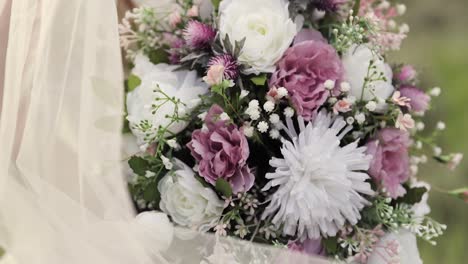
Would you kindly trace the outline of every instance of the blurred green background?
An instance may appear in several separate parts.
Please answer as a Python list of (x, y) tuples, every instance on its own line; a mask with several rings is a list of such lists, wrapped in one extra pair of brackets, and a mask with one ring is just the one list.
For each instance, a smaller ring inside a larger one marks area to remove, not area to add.
[[(460, 152), (465, 154), (465, 159), (457, 170), (452, 173), (441, 166), (434, 163), (421, 168), (419, 178), (443, 189), (452, 189), (457, 187), (468, 186), (468, 141), (465, 137), (468, 133), (468, 104), (464, 104), (468, 97), (468, 0), (402, 0), (407, 6), (407, 13), (402, 19), (410, 25), (411, 31), (401, 50), (391, 55), (391, 62), (405, 62), (414, 64), (421, 72), (419, 76), (423, 87), (428, 89), (439, 85), (442, 89), (442, 94), (433, 103), (433, 110), (426, 117), (426, 127), (433, 127), (438, 120), (442, 120), (447, 123), (447, 128), (440, 139), (440, 145), (445, 152)], [(422, 257), (425, 264), (454, 263), (468, 263), (468, 204), (432, 190), (429, 201), (432, 208), (432, 216), (437, 220), (448, 225), (447, 233), (437, 240), (438, 245), (434, 247), (423, 241), (419, 242)]]

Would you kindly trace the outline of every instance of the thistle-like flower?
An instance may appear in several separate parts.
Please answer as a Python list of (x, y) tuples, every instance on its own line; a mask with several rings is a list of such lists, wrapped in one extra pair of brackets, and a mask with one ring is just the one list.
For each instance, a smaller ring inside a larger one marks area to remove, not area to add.
[(195, 20), (190, 20), (184, 30), (183, 35), (186, 42), (189, 47), (193, 49), (201, 49), (206, 47), (210, 45), (215, 38), (217, 33), (215, 29), (209, 25), (200, 22)]
[(210, 59), (208, 63), (208, 68), (215, 65), (220, 65), (224, 67), (224, 77), (225, 79), (234, 80), (239, 76), (239, 65), (235, 58), (232, 55), (228, 54), (221, 54)]
[(303, 119), (299, 116), (298, 123), (300, 130), (299, 136), (295, 129), (291, 118), (286, 118), (287, 126), (283, 124), (278, 125), (288, 134), (290, 140), (283, 139), (283, 145), (281, 151), (283, 158), (274, 158), (270, 160), (270, 165), (276, 168), (275, 172), (266, 174), (266, 178), (272, 180), (262, 189), (266, 191), (278, 186), (278, 188), (271, 196), (271, 201), (264, 213), (263, 218), (272, 217), (271, 221), (278, 227), (282, 227), (284, 235), (296, 236), (302, 239), (317, 239), (321, 236), (335, 236), (347, 221), (354, 226), (360, 218), (360, 210), (369, 202), (360, 194), (374, 195), (369, 183), (365, 182), (369, 177), (364, 171), (368, 170), (371, 158), (365, 154), (366, 147), (358, 147), (357, 141), (345, 146), (340, 146), (341, 139), (352, 129), (341, 116), (333, 119), (329, 113), (323, 111), (318, 114), (315, 120), (306, 125)]

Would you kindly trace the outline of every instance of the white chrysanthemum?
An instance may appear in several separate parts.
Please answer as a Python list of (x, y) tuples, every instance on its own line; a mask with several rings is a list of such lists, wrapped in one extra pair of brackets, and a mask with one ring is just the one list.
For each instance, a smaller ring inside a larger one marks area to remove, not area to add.
[(315, 239), (321, 236), (333, 236), (348, 222), (354, 226), (360, 218), (360, 211), (368, 202), (360, 194), (372, 195), (373, 192), (369, 183), (365, 182), (369, 177), (364, 171), (368, 170), (371, 158), (365, 154), (366, 147), (358, 147), (357, 142), (344, 146), (340, 146), (340, 139), (352, 129), (341, 116), (334, 119), (326, 111), (321, 111), (314, 121), (306, 125), (301, 117), (298, 118), (300, 131), (298, 136), (290, 117), (286, 119), (288, 125), (280, 124), (281, 128), (288, 134), (291, 140), (283, 140), (282, 153), (284, 158), (274, 158), (270, 160), (270, 165), (276, 168), (275, 172), (266, 174), (266, 178), (272, 180), (264, 187), (265, 191), (275, 187), (279, 187), (271, 196), (271, 201), (264, 213), (263, 218), (273, 216), (272, 221), (278, 227), (282, 226), (284, 235), (296, 236), (302, 239)]
[[(155, 65), (149, 61), (148, 57), (138, 54), (135, 60), (135, 67), (132, 72), (141, 79), (141, 84), (134, 90), (127, 94), (127, 103), (128, 119), (132, 132), (137, 138), (140, 145), (147, 143), (154, 139), (160, 127), (167, 127), (168, 134), (176, 134), (183, 130), (189, 123), (182, 121), (173, 122), (172, 117), (177, 109), (180, 116), (183, 116), (183, 112), (188, 112), (199, 103), (199, 96), (208, 92), (208, 86), (200, 79), (195, 71), (176, 71), (177, 66), (162, 64)], [(180, 101), (176, 107), (175, 103), (165, 100), (166, 95)], [(151, 105), (158, 105), (157, 112)], [(158, 90), (161, 92), (154, 92)]]

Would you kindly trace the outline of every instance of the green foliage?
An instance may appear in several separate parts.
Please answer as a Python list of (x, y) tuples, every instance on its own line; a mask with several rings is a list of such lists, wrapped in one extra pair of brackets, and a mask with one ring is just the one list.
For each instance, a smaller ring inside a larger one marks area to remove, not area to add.
[(338, 238), (336, 237), (328, 237), (321, 240), (322, 245), (326, 251), (327, 253), (327, 255), (331, 255), (331, 256), (335, 255), (338, 251)]
[(260, 86), (264, 86), (266, 84), (267, 76), (266, 74), (260, 74), (262, 75), (255, 76), (251, 78), (251, 80), (255, 85)]
[(169, 61), (169, 55), (165, 48), (158, 48), (160, 49), (155, 49), (150, 51), (148, 54), (148, 56), (151, 62), (154, 64), (164, 63), (168, 63)]
[(211, 1), (213, 5), (215, 10), (218, 10), (221, 0), (211, 0)]
[(127, 92), (131, 92), (132, 91), (141, 84), (141, 79), (137, 76), (133, 74), (130, 74), (127, 80), (126, 84)]
[(406, 187), (406, 189), (407, 193), (401, 198), (400, 198), (395, 202), (400, 203), (410, 204), (410, 205), (418, 203), (421, 201), (422, 197), (428, 190), (424, 187), (420, 187), (412, 188)]
[(141, 176), (145, 176), (146, 172), (146, 171), (150, 169), (150, 165), (148, 161), (146, 159), (136, 156), (132, 156), (134, 157), (131, 157), (128, 163), (131, 168), (134, 172), (136, 174)]
[(225, 180), (220, 178), (216, 181), (215, 188), (219, 193), (223, 194), (224, 197), (231, 197), (233, 193), (232, 189), (229, 183)]

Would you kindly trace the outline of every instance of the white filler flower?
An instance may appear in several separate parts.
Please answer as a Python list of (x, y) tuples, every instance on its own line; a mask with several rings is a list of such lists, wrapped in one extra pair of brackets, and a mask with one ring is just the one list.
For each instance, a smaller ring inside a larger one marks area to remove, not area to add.
[(283, 228), (283, 234), (293, 236), (297, 235), (301, 239), (316, 239), (321, 236), (334, 236), (344, 226), (345, 222), (355, 225), (360, 218), (360, 210), (369, 203), (360, 194), (373, 195), (370, 184), (364, 181), (370, 177), (362, 171), (368, 171), (371, 158), (365, 154), (366, 148), (357, 146), (357, 142), (341, 147), (339, 140), (352, 129), (341, 116), (334, 119), (326, 111), (321, 111), (313, 122), (306, 125), (301, 117), (297, 118), (301, 133), (297, 134), (291, 119), (287, 118), (287, 127), (283, 124), (279, 126), (290, 136), (291, 141), (283, 139), (283, 145), (281, 149), (283, 158), (274, 158), (270, 160), (270, 165), (276, 169), (274, 173), (268, 173), (265, 177), (271, 180), (262, 190), (267, 191), (274, 187), (279, 187), (271, 196), (271, 201), (264, 213), (263, 217), (268, 218), (272, 216), (272, 223)]
[(246, 40), (238, 60), (243, 64), (249, 67), (247, 73), (273, 72), (275, 69), (274, 65), (283, 55), (292, 42), (297, 32), (297, 25), (289, 18), (288, 1), (284, 0), (223, 0), (220, 6), (220, 18), (219, 29), (222, 39), (228, 36), (233, 46), (236, 41)]
[[(128, 119), (132, 132), (138, 139), (139, 144), (151, 143), (150, 140), (155, 137), (160, 127), (167, 127), (168, 133), (177, 134), (187, 126), (187, 122), (182, 121), (172, 122), (176, 107), (174, 103), (166, 100), (165, 94), (170, 97), (181, 101), (177, 105), (178, 111), (182, 116), (183, 112), (188, 112), (199, 103), (199, 95), (207, 93), (208, 87), (197, 75), (196, 71), (174, 71), (178, 67), (165, 64), (153, 65), (148, 58), (140, 54), (136, 56), (133, 73), (141, 79), (141, 84), (134, 90), (127, 94), (127, 103)], [(160, 105), (155, 113), (152, 105)], [(159, 89), (161, 92), (154, 92)], [(141, 126), (143, 122), (145, 125)]]
[(160, 206), (161, 210), (169, 215), (175, 223), (182, 226), (192, 228), (196, 228), (201, 231), (206, 231), (217, 223), (221, 215), (224, 208), (224, 202), (219, 199), (217, 195), (212, 189), (204, 187), (195, 177), (193, 170), (179, 160), (175, 160), (176, 170), (167, 174), (158, 184), (158, 189), (161, 195), (161, 199)]
[[(387, 64), (376, 54), (365, 45), (353, 45), (342, 55), (342, 60), (345, 71), (345, 79), (350, 85), (350, 90), (347, 94), (354, 96), (359, 101), (369, 101), (373, 100), (378, 101), (384, 101), (392, 95), (394, 91), (392, 80), (393, 74), (390, 66)], [(376, 108), (381, 109), (383, 104), (381, 104)], [(366, 82), (364, 78), (369, 78), (370, 80)]]

